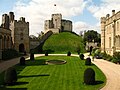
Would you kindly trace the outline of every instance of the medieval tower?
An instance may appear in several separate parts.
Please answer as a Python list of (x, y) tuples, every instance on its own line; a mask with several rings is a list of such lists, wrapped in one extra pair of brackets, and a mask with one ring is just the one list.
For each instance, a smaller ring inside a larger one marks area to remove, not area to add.
[(18, 20), (14, 20), (14, 16), (15, 17), (13, 12), (10, 12), (9, 15), (5, 14), (2, 15), (2, 23), (1, 27), (7, 29), (11, 30), (11, 34), (12, 42), (13, 45), (12, 45), (14, 49), (20, 52), (25, 52), (23, 51), (29, 52), (29, 47), (30, 49), (29, 45), (30, 47), (29, 42), (30, 42), (29, 39), (29, 23), (25, 21), (25, 18), (23, 17), (19, 18), (21, 19), (17, 21)]
[(45, 20), (44, 28), (45, 32), (49, 31), (49, 30), (53, 32), (54, 33), (59, 33), (64, 31), (68, 31), (72, 32), (72, 21), (68, 20), (62, 19), (62, 15), (60, 14), (52, 14), (52, 16), (51, 20)]

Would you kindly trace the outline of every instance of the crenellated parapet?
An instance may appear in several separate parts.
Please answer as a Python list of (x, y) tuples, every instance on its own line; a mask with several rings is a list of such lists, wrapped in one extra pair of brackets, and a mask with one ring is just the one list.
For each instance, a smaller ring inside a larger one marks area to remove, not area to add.
[(49, 31), (53, 31), (53, 33), (59, 33), (64, 31), (68, 31), (72, 32), (72, 21), (68, 20), (62, 19), (62, 14), (52, 14), (52, 16), (51, 20), (45, 20), (45, 22), (44, 26), (45, 32), (51, 30)]

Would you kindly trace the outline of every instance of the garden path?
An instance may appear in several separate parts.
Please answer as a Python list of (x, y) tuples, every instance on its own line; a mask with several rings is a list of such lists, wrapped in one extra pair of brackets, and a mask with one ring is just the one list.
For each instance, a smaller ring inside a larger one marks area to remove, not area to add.
[[(120, 65), (115, 64), (104, 60), (102, 59), (94, 59), (94, 61), (91, 61), (102, 70), (105, 75), (107, 79), (106, 85), (100, 90), (120, 90), (120, 85), (119, 87), (120, 81)], [(20, 58), (14, 58), (16, 59), (12, 59), (7, 61), (0, 62), (0, 73), (10, 67), (20, 62), (19, 61)], [(44, 56), (44, 54), (36, 54), (35, 57), (40, 56)], [(85, 53), (85, 58), (88, 57), (88, 52), (86, 55)], [(59, 55), (67, 55), (65, 54), (56, 54)], [(71, 56), (79, 56), (77, 55), (71, 54), (73, 55)], [(53, 55), (57, 55), (55, 54), (50, 54)], [(27, 59), (29, 59), (28, 57)]]
[[(120, 65), (115, 64), (105, 60), (101, 59), (93, 59), (95, 60), (91, 62), (94, 63), (98, 68), (102, 70), (105, 75), (107, 79), (106, 85), (100, 90), (120, 90), (120, 84), (119, 86), (120, 82)], [(88, 54), (85, 54), (85, 57), (88, 57)]]

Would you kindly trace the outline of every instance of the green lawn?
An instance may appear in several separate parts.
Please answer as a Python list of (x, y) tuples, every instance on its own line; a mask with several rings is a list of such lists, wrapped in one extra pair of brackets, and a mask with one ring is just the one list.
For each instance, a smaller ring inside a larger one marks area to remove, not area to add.
[(55, 34), (54, 34), (48, 38), (45, 42), (43, 46), (43, 50), (46, 50), (50, 53), (64, 53), (64, 54), (68, 52), (69, 51), (73, 53), (77, 53), (78, 49), (82, 54), (84, 51), (84, 46), (83, 42), (82, 37), (72, 33), (68, 32), (61, 32), (63, 33)]
[[(26, 66), (21, 66), (17, 65), (16, 67), (18, 75), (18, 78), (17, 85), (12, 86), (8, 86), (4, 88), (0, 88), (0, 90), (34, 90), (97, 90), (101, 87), (105, 85), (106, 78), (105, 77), (103, 73), (94, 65), (89, 66), (85, 66), (84, 61), (79, 59), (78, 57), (74, 57), (60, 56), (46, 56), (41, 57), (37, 57), (35, 61), (27, 61), (27, 62)], [(96, 73), (96, 80), (100, 82), (104, 82), (105, 83), (101, 83), (94, 85), (84, 85), (83, 82), (83, 78), (84, 70), (89, 67), (90, 67), (94, 69)], [(47, 60), (53, 60), (53, 59), (57, 60), (59, 59), (66, 60), (67, 62), (66, 64), (60, 65), (44, 65), (44, 62)]]

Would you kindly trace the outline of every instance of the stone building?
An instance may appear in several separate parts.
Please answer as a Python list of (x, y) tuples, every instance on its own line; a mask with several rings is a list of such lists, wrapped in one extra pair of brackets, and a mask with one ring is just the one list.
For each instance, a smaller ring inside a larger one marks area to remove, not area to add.
[(13, 48), (12, 47), (12, 41), (11, 34), (11, 30), (3, 28), (0, 27), (0, 59), (2, 59), (2, 50), (7, 49)]
[(120, 11), (116, 13), (115, 14), (115, 10), (112, 10), (112, 16), (109, 15), (111, 14), (107, 14), (106, 17), (101, 17), (101, 51), (104, 52), (104, 51), (108, 54), (113, 55), (114, 52), (119, 52), (120, 50)]
[(49, 31), (49, 30), (53, 32), (54, 33), (59, 33), (64, 31), (68, 31), (72, 32), (72, 21), (68, 20), (62, 19), (62, 15), (60, 14), (52, 14), (52, 16), (51, 20), (45, 20), (44, 28), (45, 32)]
[(25, 21), (25, 18), (23, 17), (19, 18), (21, 19), (17, 21), (18, 20), (14, 20), (14, 16), (15, 17), (13, 12), (9, 12), (9, 14), (3, 14), (2, 17), (2, 22), (0, 30), (0, 35), (1, 39), (0, 40), (0, 49), (3, 50), (9, 48), (13, 48), (18, 51), (21, 52), (25, 52), (23, 51), (29, 52), (30, 47), (29, 34), (29, 23)]

